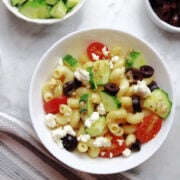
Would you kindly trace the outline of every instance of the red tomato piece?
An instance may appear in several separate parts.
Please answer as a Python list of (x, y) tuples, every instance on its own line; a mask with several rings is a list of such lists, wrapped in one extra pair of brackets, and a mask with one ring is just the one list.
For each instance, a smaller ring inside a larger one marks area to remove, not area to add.
[(136, 134), (137, 138), (141, 143), (145, 143), (149, 141), (155, 137), (160, 130), (162, 125), (162, 120), (156, 116), (151, 114), (152, 115), (149, 115), (145, 117), (144, 116), (143, 123), (142, 121), (139, 125), (138, 123)]
[(53, 98), (53, 99), (49, 101), (44, 103), (44, 108), (46, 113), (51, 113), (55, 114), (59, 112), (59, 106), (62, 104), (67, 104), (67, 97), (65, 96), (60, 96), (62, 97)]
[(91, 43), (87, 48), (87, 52), (88, 56), (91, 60), (94, 60), (92, 56), (92, 52), (93, 53), (98, 56), (99, 56), (99, 58), (100, 60), (105, 59), (109, 58), (107, 57), (109, 56), (105, 56), (103, 53), (102, 49), (105, 47), (106, 47), (107, 52), (108, 50), (108, 48), (103, 44), (99, 42), (95, 42)]
[(111, 142), (111, 146), (109, 147), (103, 147), (101, 148), (99, 156), (102, 157), (106, 158), (110, 158), (115, 157), (121, 155), (124, 150), (125, 150), (126, 146), (126, 144), (124, 138), (121, 136), (117, 136), (111, 135), (112, 139)]

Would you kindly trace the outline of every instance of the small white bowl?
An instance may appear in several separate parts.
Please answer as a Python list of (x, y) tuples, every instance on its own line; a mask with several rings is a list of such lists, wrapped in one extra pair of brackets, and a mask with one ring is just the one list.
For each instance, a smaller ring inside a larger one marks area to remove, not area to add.
[(176, 33), (180, 33), (180, 27), (178, 27), (171, 25), (164, 21), (160, 19), (156, 13), (154, 11), (151, 5), (149, 0), (144, 0), (145, 6), (148, 14), (151, 20), (160, 28), (167, 31)]
[[(29, 108), (32, 121), (34, 128), (42, 143), (54, 157), (68, 166), (78, 170), (90, 173), (101, 174), (108, 174), (117, 173), (131, 169), (139, 165), (145, 161), (153, 155), (159, 148), (167, 137), (173, 121), (175, 103), (174, 102), (173, 87), (169, 72), (164, 62), (161, 58), (152, 47), (142, 40), (134, 36), (122, 31), (109, 29), (89, 29), (72, 33), (61, 39), (48, 49), (48, 50), (43, 56), (37, 66), (34, 72), (30, 86), (29, 97)], [(53, 140), (50, 131), (46, 126), (43, 120), (45, 115), (43, 107), (43, 102), (41, 93), (44, 82), (46, 82), (51, 75), (54, 69), (55, 65), (59, 62), (59, 58), (64, 56), (66, 54), (72, 54), (75, 58), (82, 54), (87, 46), (93, 41), (97, 41), (101, 42), (105, 44), (109, 47), (113, 47), (119, 45), (127, 49), (134, 49), (142, 52), (148, 64), (155, 68), (156, 76), (156, 80), (158, 83), (158, 85), (168, 93), (173, 103), (172, 110), (170, 116), (164, 121), (161, 129), (157, 136), (152, 140), (142, 146), (141, 151), (137, 153), (133, 153), (129, 158), (119, 157), (110, 159), (102, 158), (91, 159), (85, 154), (81, 154), (74, 152), (69, 152), (63, 149), (59, 149), (57, 145)]]
[(78, 4), (74, 7), (72, 11), (68, 13), (62, 18), (56, 19), (58, 18), (42, 19), (35, 19), (29, 18), (20, 13), (17, 8), (12, 6), (10, 2), (10, 0), (2, 0), (2, 1), (9, 11), (15, 15), (17, 17), (27, 22), (38, 24), (48, 24), (46, 25), (51, 24), (58, 23), (63, 21), (74, 15), (77, 11), (79, 11), (81, 7), (82, 7), (86, 0), (80, 0)]

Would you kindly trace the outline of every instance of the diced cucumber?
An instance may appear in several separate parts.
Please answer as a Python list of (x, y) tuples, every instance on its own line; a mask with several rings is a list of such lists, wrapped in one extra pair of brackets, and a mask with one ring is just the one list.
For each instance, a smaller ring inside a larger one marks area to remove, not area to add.
[(67, 0), (66, 3), (67, 8), (72, 8), (77, 4), (79, 3), (79, 0)]
[(51, 5), (55, 5), (57, 2), (57, 0), (45, 0), (47, 4)]
[(85, 93), (87, 94), (82, 94), (80, 97), (79, 103), (80, 107), (80, 113), (87, 113), (88, 117), (90, 117), (94, 111), (94, 109), (93, 102), (92, 104), (90, 97), (91, 99), (91, 94), (89, 93)]
[(132, 67), (140, 69), (139, 68), (143, 65), (145, 65), (145, 60), (141, 52), (133, 51), (128, 55), (128, 56), (125, 62), (125, 66), (127, 69)]
[(19, 6), (26, 2), (28, 0), (19, 0), (18, 4)]
[(67, 11), (67, 7), (66, 6), (62, 0), (61, 0), (57, 2), (53, 7), (50, 12), (51, 16), (55, 18), (62, 18), (66, 15)]
[(26, 2), (24, 5), (19, 8), (19, 12), (28, 17), (31, 18), (35, 19), (36, 18), (43, 18), (41, 19), (49, 18), (50, 16), (50, 9), (51, 7), (44, 2), (41, 2), (37, 0), (33, 0)]
[(171, 111), (172, 103), (169, 98), (168, 93), (161, 89), (155, 89), (150, 96), (149, 96), (144, 100), (143, 107), (146, 108), (151, 111), (158, 115), (159, 117), (164, 119), (168, 117)]
[(121, 107), (121, 103), (119, 101), (116, 96), (113, 96), (103, 91), (101, 91), (100, 94), (102, 101), (103, 104), (106, 111), (106, 112), (110, 112), (110, 111), (119, 109)]
[(95, 90), (97, 89), (97, 86), (94, 78), (94, 74), (92, 68), (93, 67), (88, 67), (87, 70), (89, 72), (90, 80), (91, 81), (89, 81), (92, 89)]
[(93, 68), (94, 78), (97, 85), (104, 85), (109, 82), (110, 73), (110, 69), (109, 62), (108, 60), (100, 60), (95, 62), (94, 61)]
[(90, 128), (86, 128), (85, 131), (87, 133), (92, 137), (98, 136), (102, 135), (106, 126), (106, 120), (104, 116), (101, 116), (98, 120), (94, 122)]
[(63, 58), (63, 63), (70, 68), (70, 69), (75, 70), (79, 64), (78, 60), (76, 59), (72, 56), (68, 54)]
[(26, 2), (27, 1), (29, 0), (11, 0), (11, 5), (14, 6), (19, 6)]
[(11, 5), (14, 6), (18, 5), (18, 4), (20, 0), (11, 0)]

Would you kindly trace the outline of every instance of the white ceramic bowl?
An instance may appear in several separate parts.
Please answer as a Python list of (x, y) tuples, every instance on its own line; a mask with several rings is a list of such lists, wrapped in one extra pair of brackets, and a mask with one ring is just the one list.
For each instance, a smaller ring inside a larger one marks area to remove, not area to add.
[[(58, 160), (71, 167), (77, 169), (81, 171), (98, 174), (107, 174), (116, 173), (128, 170), (135, 167), (139, 165), (152, 156), (159, 148), (166, 138), (171, 127), (173, 121), (174, 109), (174, 100), (172, 83), (169, 72), (164, 62), (151, 46), (142, 40), (127, 33), (116, 30), (108, 29), (91, 29), (87, 30), (82, 30), (71, 34), (61, 39), (48, 49), (48, 51), (44, 54), (36, 68), (33, 75), (30, 87), (29, 98), (29, 107), (33, 125), (43, 145), (48, 149), (50, 153), (58, 159)], [(158, 133), (157, 137), (142, 146), (142, 150), (138, 153), (134, 153), (128, 158), (123, 157), (119, 157), (110, 159), (102, 158), (92, 159), (85, 155), (68, 152), (64, 150), (59, 149), (56, 143), (52, 140), (51, 134), (49, 130), (45, 125), (43, 120), (45, 113), (43, 108), (43, 104), (41, 92), (44, 82), (49, 78), (52, 73), (55, 66), (58, 62), (59, 57), (63, 57), (66, 53), (71, 54), (76, 57), (84, 52), (88, 44), (93, 41), (99, 41), (105, 44), (109, 47), (120, 45), (125, 48), (135, 49), (141, 51), (144, 55), (149, 65), (151, 65), (154, 67), (156, 74), (156, 79), (160, 87), (167, 91), (173, 103), (173, 105), (171, 113), (167, 120), (163, 122), (162, 130)]]
[(180, 27), (176, 27), (167, 23), (159, 18), (157, 14), (156, 14), (152, 8), (152, 7), (149, 0), (144, 0), (145, 6), (148, 14), (151, 20), (160, 28), (164, 30), (169, 32), (180, 33)]
[(17, 17), (27, 22), (38, 24), (48, 24), (46, 25), (51, 24), (58, 23), (64, 21), (66, 19), (67, 19), (72, 16), (82, 7), (86, 0), (80, 0), (78, 4), (74, 7), (72, 11), (68, 13), (63, 18), (59, 19), (54, 18), (48, 19), (35, 19), (29, 18), (20, 13), (19, 13), (17, 8), (12, 6), (10, 2), (10, 0), (2, 0), (4, 4), (10, 12), (11, 12)]

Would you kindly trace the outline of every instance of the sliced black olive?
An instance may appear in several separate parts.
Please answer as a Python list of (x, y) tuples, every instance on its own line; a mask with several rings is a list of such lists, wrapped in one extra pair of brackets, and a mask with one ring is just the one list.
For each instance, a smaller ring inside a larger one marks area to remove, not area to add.
[(141, 143), (137, 138), (136, 142), (131, 145), (130, 149), (134, 152), (140, 151), (141, 149)]
[(140, 67), (140, 71), (143, 75), (144, 78), (149, 78), (150, 77), (154, 74), (154, 70), (151, 66), (147, 65), (142, 66)]
[(64, 148), (68, 151), (74, 151), (77, 146), (78, 142), (76, 137), (69, 134), (67, 134), (63, 139), (62, 137), (62, 141)]
[(140, 101), (140, 96), (134, 96), (136, 95), (132, 96), (132, 100), (133, 110), (134, 113), (139, 112), (141, 112), (142, 111)]
[(134, 68), (130, 68), (126, 70), (126, 76), (130, 83), (135, 84), (133, 83), (137, 83), (137, 81), (141, 81), (143, 79), (143, 75), (142, 74), (138, 69)]
[(169, 23), (174, 26), (176, 26), (180, 25), (180, 22), (178, 14), (175, 14), (171, 16), (170, 21)]
[(74, 81), (70, 81), (66, 82), (63, 86), (63, 91), (64, 95), (69, 96), (71, 96), (74, 91), (76, 91), (76, 89), (80, 87), (82, 84), (80, 81), (75, 78), (74, 77)]
[(63, 94), (67, 96), (71, 96), (73, 92), (77, 89), (76, 84), (75, 85), (74, 81), (69, 81), (64, 84), (63, 85)]
[(74, 77), (74, 81), (76, 88), (79, 88), (82, 84), (82, 82), (75, 78)]
[(158, 89), (159, 88), (156, 82), (154, 81), (152, 81), (148, 86), (151, 91), (151, 93), (154, 89)]
[(104, 87), (105, 92), (106, 92), (112, 95), (116, 95), (119, 90), (119, 88), (116, 84), (112, 83), (107, 83)]

